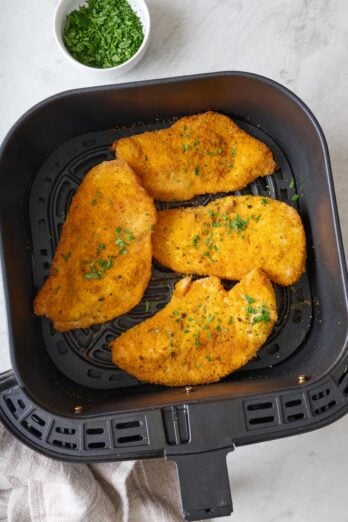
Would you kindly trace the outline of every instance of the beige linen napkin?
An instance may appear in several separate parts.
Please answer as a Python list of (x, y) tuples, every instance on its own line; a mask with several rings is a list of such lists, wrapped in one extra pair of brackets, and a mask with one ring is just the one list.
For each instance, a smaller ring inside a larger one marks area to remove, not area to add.
[(111, 521), (130, 522), (176, 522), (182, 521), (179, 487), (175, 463), (160, 459), (98, 464), (73, 464), (56, 461), (40, 455), (19, 442), (0, 424), (0, 520), (11, 522), (27, 522), (31, 521), (46, 522), (80, 521), (107, 522)]

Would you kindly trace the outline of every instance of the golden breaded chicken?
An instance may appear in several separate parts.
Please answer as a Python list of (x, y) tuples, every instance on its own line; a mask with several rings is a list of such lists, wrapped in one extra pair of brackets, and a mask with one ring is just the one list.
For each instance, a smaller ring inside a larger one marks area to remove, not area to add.
[(34, 310), (37, 315), (44, 315), (54, 321), (54, 327), (61, 332), (76, 328), (85, 328), (93, 324), (107, 321), (130, 310), (140, 301), (150, 278), (152, 253), (151, 236), (153, 226), (156, 220), (156, 213), (153, 202), (139, 182), (133, 171), (123, 160), (113, 160), (104, 162), (92, 168), (83, 180), (72, 201), (53, 260), (50, 274), (34, 301)]
[(156, 199), (165, 201), (190, 199), (198, 194), (234, 191), (247, 185), (258, 177), (273, 173), (276, 167), (272, 154), (268, 147), (242, 130), (227, 116), (214, 112), (207, 112), (202, 114), (181, 118), (169, 128), (162, 130), (140, 134), (118, 140), (113, 145), (116, 156), (127, 161), (139, 177), (150, 195)]
[(239, 280), (254, 268), (262, 268), (271, 280), (282, 285), (290, 285), (297, 281), (305, 269), (306, 245), (304, 229), (299, 215), (295, 209), (284, 203), (273, 199), (254, 196), (229, 196), (212, 202), (204, 207), (165, 210), (158, 213), (158, 218), (153, 237), (153, 255), (162, 264), (181, 273), (218, 276), (225, 279)]
[(223, 288), (219, 279), (215, 277), (204, 278), (193, 282), (187, 277), (177, 283), (171, 300), (165, 308), (149, 319), (125, 332), (112, 342), (112, 360), (116, 365), (142, 381), (173, 386), (208, 383), (217, 381), (247, 363), (265, 342), (270, 333), (277, 318), (275, 295), (271, 284), (265, 274), (260, 270), (254, 270), (247, 275), (232, 290), (227, 291)]

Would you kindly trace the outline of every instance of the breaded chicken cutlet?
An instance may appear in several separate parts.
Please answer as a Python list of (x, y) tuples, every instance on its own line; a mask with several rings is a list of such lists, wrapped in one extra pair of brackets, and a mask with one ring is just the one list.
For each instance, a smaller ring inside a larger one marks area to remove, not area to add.
[(229, 196), (214, 201), (203, 207), (165, 210), (158, 212), (158, 218), (153, 237), (153, 255), (162, 264), (178, 272), (188, 274), (211, 275), (226, 279), (239, 280), (254, 268), (262, 268), (273, 282), (283, 285), (290, 285), (296, 282), (305, 270), (306, 244), (304, 229), (298, 212), (292, 207), (280, 201), (256, 196)]
[(170, 127), (162, 130), (148, 132), (120, 139), (113, 144), (116, 157), (127, 161), (139, 177), (147, 191), (153, 198), (165, 201), (190, 199), (197, 195), (207, 193), (230, 192), (244, 187), (258, 177), (273, 173), (276, 167), (271, 151), (265, 144), (252, 137), (240, 128), (228, 117), (220, 113), (209, 111), (209, 112), (181, 118)]
[(251, 272), (229, 291), (225, 290), (217, 277), (208, 277), (191, 282), (188, 276), (177, 283), (171, 300), (166, 307), (147, 320), (122, 334), (111, 343), (113, 363), (141, 381), (172, 386), (191, 385), (215, 382), (244, 365), (255, 356), (256, 352), (265, 342), (271, 332), (277, 318), (275, 294), (270, 282), (262, 271), (256, 269)]
[(34, 301), (35, 314), (49, 317), (58, 331), (65, 331), (75, 328), (85, 328), (93, 324), (107, 321), (130, 310), (140, 301), (151, 275), (152, 246), (151, 241), (152, 229), (156, 219), (156, 213), (153, 202), (139, 182), (131, 168), (123, 160), (114, 160), (101, 163), (91, 169), (79, 187), (72, 201), (53, 260), (50, 274)]

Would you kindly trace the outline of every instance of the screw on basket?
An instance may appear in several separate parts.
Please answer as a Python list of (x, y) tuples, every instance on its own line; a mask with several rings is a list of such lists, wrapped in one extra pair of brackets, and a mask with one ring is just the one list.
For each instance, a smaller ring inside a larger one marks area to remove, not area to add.
[(302, 384), (308, 381), (309, 379), (310, 381), (310, 377), (307, 375), (303, 374), (298, 377), (298, 383), (301, 384)]
[(83, 412), (83, 406), (79, 405), (76, 405), (74, 408), (74, 413), (77, 414), (82, 414)]

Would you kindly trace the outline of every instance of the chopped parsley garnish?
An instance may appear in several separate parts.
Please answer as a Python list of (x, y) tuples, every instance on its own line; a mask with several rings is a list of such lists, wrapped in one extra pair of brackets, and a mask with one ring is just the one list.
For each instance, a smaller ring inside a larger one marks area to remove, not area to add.
[(234, 146), (231, 153), (232, 157), (235, 157), (237, 153), (237, 148), (235, 147)]
[(183, 143), (182, 146), (182, 152), (186, 152), (188, 149), (188, 145), (185, 143)]
[(130, 242), (135, 240), (135, 238), (131, 231), (127, 228), (125, 228), (123, 232), (121, 227), (120, 226), (116, 228), (116, 236), (115, 243), (118, 247), (120, 255), (124, 255), (128, 253), (128, 251), (126, 247), (129, 246)]
[(85, 279), (99, 279), (102, 277), (97, 273), (85, 273), (84, 276)]
[(220, 148), (217, 149), (217, 154), (220, 155), (222, 154), (222, 149)]
[(106, 246), (104, 243), (99, 243), (99, 244), (96, 251), (97, 253), (98, 256), (101, 252), (101, 251), (105, 250)]
[(205, 357), (208, 362), (211, 362), (212, 360), (210, 356), (208, 355), (205, 356)]
[(148, 313), (150, 309), (151, 305), (151, 304), (148, 300), (146, 301), (145, 302), (145, 312)]
[(292, 203), (293, 202), (296, 202), (300, 197), (298, 194), (294, 194), (291, 198)]
[(197, 235), (193, 236), (192, 245), (196, 248), (198, 248), (200, 240), (200, 236), (196, 234)]
[(261, 314), (253, 318), (253, 324), (255, 324), (261, 322), (265, 322), (265, 323), (270, 321), (270, 313), (267, 307), (263, 306), (262, 306), (261, 310)]
[(246, 294), (244, 296), (245, 300), (249, 303), (247, 304), (253, 304), (255, 301), (255, 299), (250, 296)]
[(95, 206), (97, 204), (97, 200), (95, 197), (92, 201), (92, 205)]
[(249, 315), (253, 314), (253, 315), (257, 313), (257, 312), (256, 308), (255, 308), (250, 305), (249, 304), (246, 308), (246, 314), (248, 318), (249, 316)]
[(289, 188), (294, 188), (295, 184), (294, 179), (292, 178), (289, 184)]
[(228, 325), (231, 325), (233, 322), (233, 318), (232, 316), (229, 318)]
[(86, 4), (73, 11), (67, 16), (63, 30), (64, 43), (72, 56), (80, 62), (91, 67), (102, 68), (107, 68), (119, 65), (130, 59), (138, 50), (144, 39), (144, 33), (141, 20), (126, 0), (87, 0)]
[(229, 217), (229, 227), (232, 229), (236, 230), (238, 234), (241, 234), (246, 228), (248, 224), (248, 219), (243, 219), (237, 214), (233, 221)]
[(90, 270), (92, 270), (88, 273), (84, 273), (84, 278), (87, 279), (100, 279), (104, 276), (105, 272), (111, 268), (114, 257), (115, 256), (110, 256), (106, 259), (101, 259), (93, 260), (90, 264)]
[(200, 169), (198, 165), (197, 164), (194, 168), (194, 172), (196, 176), (200, 176), (201, 172), (200, 174)]
[(256, 215), (258, 216), (252, 215), (251, 218), (252, 219), (256, 222), (258, 222), (260, 220), (261, 216), (262, 215)]
[(177, 317), (178, 315), (179, 317), (179, 313), (178, 310), (174, 310), (173, 312), (173, 316)]
[(262, 198), (261, 202), (263, 206), (264, 205), (267, 205), (269, 202), (270, 201), (266, 198)]
[(69, 261), (67, 260), (69, 260), (71, 256), (71, 252), (70, 251), (68, 252), (64, 255), (63, 256), (64, 261), (67, 262)]

